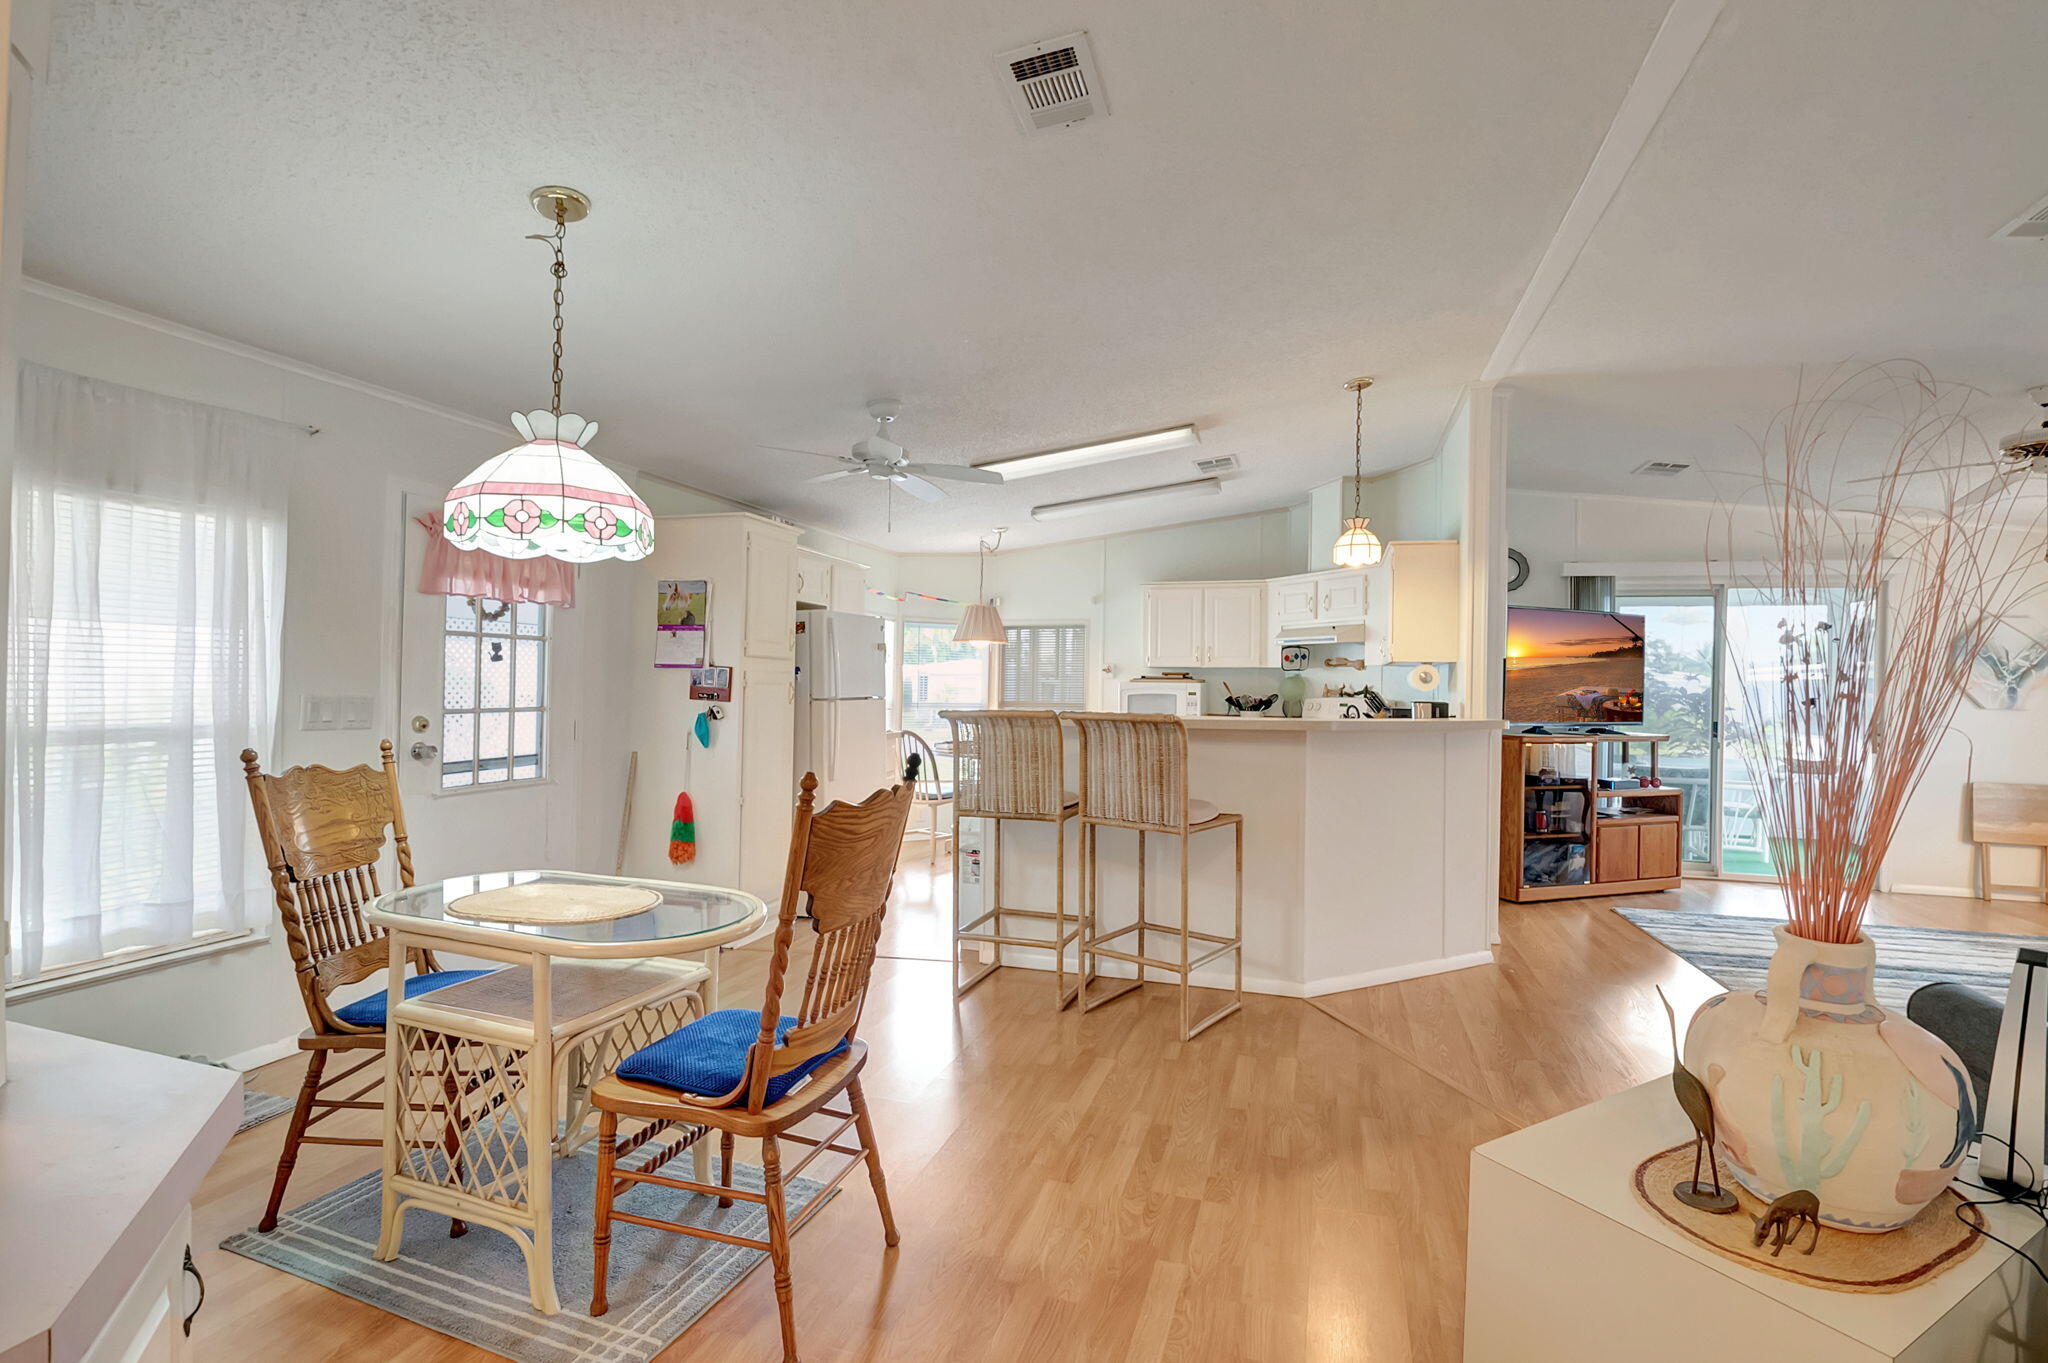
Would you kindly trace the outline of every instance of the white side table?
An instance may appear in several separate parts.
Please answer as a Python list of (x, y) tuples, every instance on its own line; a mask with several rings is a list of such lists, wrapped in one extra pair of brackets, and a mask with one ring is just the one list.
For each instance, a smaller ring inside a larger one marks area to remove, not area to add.
[[(1923, 1285), (1896, 1294), (1868, 1295), (1826, 1291), (1747, 1269), (1674, 1233), (1636, 1200), (1630, 1178), (1641, 1159), (1693, 1135), (1665, 1079), (1659, 1079), (1478, 1147), (1472, 1153), (1464, 1357), (1467, 1363), (1722, 1363), (1787, 1359), (1807, 1363), (2004, 1363), (2048, 1359), (2048, 1290), (2032, 1267), (1988, 1239), (1965, 1261)], [(1986, 1207), (1990, 1232), (2040, 1255), (2048, 1241), (2040, 1218), (2014, 1208)]]

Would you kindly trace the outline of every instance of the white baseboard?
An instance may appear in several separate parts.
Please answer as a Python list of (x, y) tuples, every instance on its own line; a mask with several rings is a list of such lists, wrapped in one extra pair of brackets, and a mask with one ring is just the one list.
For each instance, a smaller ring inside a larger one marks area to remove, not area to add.
[(1491, 964), (1494, 958), (1490, 949), (1458, 956), (1425, 961), (1309, 982), (1304, 992), (1306, 997), (1314, 997), (1398, 982), (1404, 980)]
[[(1247, 993), (1301, 999), (1311, 998), (1493, 963), (1491, 950), (1304, 982), (1247, 974), (1242, 984)], [(1052, 973), (1052, 953), (1042, 948), (1004, 948), (1004, 965)], [(1190, 980), (1196, 988), (1231, 988), (1232, 971), (1212, 967), (1194, 971)], [(1097, 973), (1110, 978), (1131, 978), (1137, 968), (1129, 962), (1102, 960)], [(1172, 983), (1175, 977), (1153, 972), (1153, 980)]]
[(246, 1072), (298, 1053), (298, 1035), (294, 1033), (279, 1040), (267, 1043), (224, 1058), (220, 1063), (237, 1071)]
[(1887, 893), (1966, 898), (1977, 898), (1974, 888), (1936, 885), (1923, 885), (1894, 883), (1887, 887)]

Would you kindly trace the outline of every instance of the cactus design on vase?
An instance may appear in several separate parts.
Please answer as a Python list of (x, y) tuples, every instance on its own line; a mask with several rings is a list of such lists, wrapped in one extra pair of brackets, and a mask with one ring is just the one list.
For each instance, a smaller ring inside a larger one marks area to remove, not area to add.
[(1776, 927), (1778, 942), (1764, 990), (1731, 991), (1707, 1000), (1694, 1016), (1685, 1040), (1685, 1064), (1708, 1081), (1715, 1105), (1717, 1143), (1728, 1175), (1766, 1203), (1796, 1188), (1817, 1194), (1824, 1224), (1843, 1231), (1882, 1232), (1903, 1226), (1951, 1183), (1976, 1132), (1974, 1095), (1962, 1068), (1947, 1046), (1915, 1024), (1876, 1005), (1869, 991), (1875, 950), (1868, 938), (1844, 945), (1812, 941)]

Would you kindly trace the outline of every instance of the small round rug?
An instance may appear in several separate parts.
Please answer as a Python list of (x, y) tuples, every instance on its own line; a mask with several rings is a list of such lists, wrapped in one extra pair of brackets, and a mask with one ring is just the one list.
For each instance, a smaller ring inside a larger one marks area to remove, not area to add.
[(446, 903), (445, 913), (468, 919), (517, 924), (571, 924), (607, 921), (646, 911), (662, 902), (661, 892), (636, 886), (535, 882), (477, 892)]
[(1949, 1188), (1904, 1227), (1886, 1234), (1865, 1234), (1822, 1227), (1813, 1254), (1804, 1253), (1814, 1236), (1811, 1226), (1802, 1226), (1796, 1246), (1789, 1238), (1779, 1257), (1772, 1258), (1769, 1241), (1753, 1247), (1754, 1217), (1762, 1215), (1766, 1204), (1724, 1177), (1721, 1184), (1735, 1193), (1741, 1204), (1737, 1212), (1718, 1216), (1686, 1206), (1670, 1194), (1672, 1189), (1692, 1176), (1694, 1144), (1688, 1142), (1651, 1156), (1638, 1165), (1631, 1180), (1638, 1200), (1686, 1237), (1716, 1253), (1777, 1277), (1833, 1291), (1872, 1294), (1901, 1292), (1929, 1281), (1967, 1258), (1981, 1243), (1982, 1214)]

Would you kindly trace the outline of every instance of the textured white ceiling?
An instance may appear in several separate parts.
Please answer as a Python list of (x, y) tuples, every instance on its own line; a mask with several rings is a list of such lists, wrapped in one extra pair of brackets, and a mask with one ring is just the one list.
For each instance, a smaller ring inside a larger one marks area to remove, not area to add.
[[(1370, 373), (1367, 459), (1384, 470), (1430, 454), (1462, 384), (1478, 373), (1663, 16), (1662, 0), (1452, 0), (1426, 5), (1230, 5), (1121, 0), (1074, 10), (975, 0), (713, 0), (709, 3), (345, 0), (316, 4), (60, 0), (51, 78), (37, 98), (27, 268), (33, 276), (492, 418), (546, 402), (546, 279), (526, 191), (548, 181), (581, 187), (597, 208), (570, 236), (568, 406), (604, 422), (597, 452), (898, 550), (959, 549), (997, 522), (1020, 544), (1290, 503), (1350, 463), (1349, 376)], [(837, 450), (866, 432), (861, 405), (875, 395), (907, 402), (895, 435), (920, 459), (968, 461), (1195, 419), (1203, 448), (963, 493), (934, 508), (899, 500), (891, 529), (875, 483), (805, 484), (825, 464), (760, 446)], [(1080, 26), (1091, 30), (1112, 116), (1039, 137), (1020, 134), (998, 82), (993, 53)], [(1237, 454), (1244, 466), (1219, 499), (1034, 527), (1029, 505), (1191, 476), (1191, 454)]]
[[(1550, 490), (1711, 497), (1718, 489), (1696, 474), (1666, 482), (1628, 476), (1644, 459), (1673, 457), (1725, 468), (1755, 466), (1746, 431), (1761, 431), (1796, 392), (1844, 364), (1910, 356), (1941, 377), (1987, 390), (1979, 411), (1992, 441), (2034, 414), (2023, 389), (2048, 380), (2048, 243), (1996, 241), (1990, 235), (2048, 191), (2048, 85), (2039, 76), (2048, 45), (2048, 7), (2033, 0), (1927, 4), (1904, 0), (1816, 0), (1798, 5), (1732, 0), (1527, 349), (1510, 384), (1511, 483)], [(1850, 446), (1849, 458), (1870, 461), (1881, 443)]]

